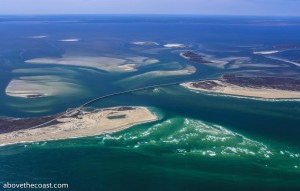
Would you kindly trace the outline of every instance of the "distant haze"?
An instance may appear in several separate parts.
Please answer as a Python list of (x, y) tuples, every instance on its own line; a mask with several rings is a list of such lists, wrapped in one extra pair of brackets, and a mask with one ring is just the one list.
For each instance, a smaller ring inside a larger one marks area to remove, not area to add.
[(300, 16), (300, 0), (0, 0), (0, 15), (11, 14), (186, 14), (209, 15), (255, 15), (259, 16), (261, 15), (272, 16)]

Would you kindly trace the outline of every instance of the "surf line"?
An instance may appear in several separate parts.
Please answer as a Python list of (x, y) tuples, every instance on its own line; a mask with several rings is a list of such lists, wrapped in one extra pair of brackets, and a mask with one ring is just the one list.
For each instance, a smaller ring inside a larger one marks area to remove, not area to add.
[(199, 82), (209, 80), (216, 80), (216, 78), (214, 78), (212, 79), (193, 80), (192, 80), (180, 82), (174, 82), (170, 83), (160, 84), (149, 86), (139, 88), (128, 90), (123, 91), (110, 94), (102, 96), (96, 98), (86, 102), (79, 106), (70, 110), (68, 110), (64, 112), (60, 115), (48, 121), (38, 125), (28, 128), (26, 129), (34, 129), (48, 124), (55, 121), (56, 120), (68, 115), (74, 112), (80, 111), (82, 108), (87, 106), (100, 100), (105, 99), (111, 97), (129, 93), (136, 92), (149, 89), (164, 87), (179, 85), (182, 83), (193, 82)]

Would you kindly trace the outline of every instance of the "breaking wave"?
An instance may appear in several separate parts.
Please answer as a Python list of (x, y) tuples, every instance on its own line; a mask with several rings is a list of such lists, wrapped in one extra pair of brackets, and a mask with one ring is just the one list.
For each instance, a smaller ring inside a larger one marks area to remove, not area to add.
[(222, 126), (193, 119), (185, 118), (172, 118), (148, 127), (144, 126), (135, 128), (131, 130), (114, 134), (107, 134), (96, 137), (101, 140), (100, 143), (105, 145), (124, 146), (132, 148), (147, 149), (163, 149), (164, 152), (182, 154), (196, 154), (203, 157), (253, 157), (257, 159), (263, 159), (267, 160), (272, 158), (285, 157), (297, 159), (300, 159), (300, 154), (283, 149), (279, 149), (271, 147), (268, 145), (261, 142), (250, 139), (240, 134), (230, 130)]

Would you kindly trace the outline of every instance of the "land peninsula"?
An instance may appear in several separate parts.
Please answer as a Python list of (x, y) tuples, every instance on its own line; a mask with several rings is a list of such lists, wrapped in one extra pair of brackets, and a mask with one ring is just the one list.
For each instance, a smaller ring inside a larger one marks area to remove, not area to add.
[[(98, 109), (90, 111), (74, 110), (70, 110), (60, 117), (54, 116), (35, 118), (22, 119), (2, 118), (0, 120), (0, 145), (5, 145), (18, 143), (43, 141), (64, 139), (71, 138), (83, 137), (115, 132), (128, 128), (134, 125), (157, 120), (157, 117), (145, 107), (140, 107), (122, 106), (120, 107), (115, 107), (102, 109)], [(50, 120), (52, 121), (41, 126), (36, 125), (43, 123)]]
[(238, 96), (253, 97), (259, 98), (276, 99), (291, 99), (300, 98), (300, 78), (288, 78), (266, 77), (250, 77), (235, 75), (224, 75), (222, 78), (214, 80), (206, 80), (195, 82), (182, 83), (181, 85), (189, 89), (203, 91), (208, 92), (219, 93)]

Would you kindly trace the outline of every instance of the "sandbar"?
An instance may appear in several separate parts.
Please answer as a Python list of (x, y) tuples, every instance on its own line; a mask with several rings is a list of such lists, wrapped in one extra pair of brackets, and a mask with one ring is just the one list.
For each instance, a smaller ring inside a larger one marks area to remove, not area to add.
[(47, 36), (43, 35), (37, 35), (39, 36), (34, 36), (28, 37), (34, 39), (38, 39), (47, 38)]
[(42, 76), (26, 76), (13, 79), (7, 86), (5, 90), (6, 94), (6, 95), (14, 97), (30, 98), (34, 98), (52, 96), (63, 94), (71, 94), (78, 93), (81, 88), (82, 90), (82, 87), (81, 87), (74, 82), (71, 82), (70, 80), (56, 76), (46, 75)]
[(158, 70), (147, 72), (137, 75), (123, 79), (121, 82), (133, 82), (137, 83), (139, 82), (143, 82), (146, 80), (152, 80), (158, 78), (175, 76), (188, 75), (194, 74), (196, 72), (196, 68), (194, 66), (188, 65), (179, 70)]
[(252, 52), (255, 54), (260, 55), (264, 55), (275, 54), (283, 51), (275, 50), (274, 50), (272, 51), (259, 51), (261, 52), (257, 51), (258, 52)]
[(156, 46), (160, 44), (155, 42), (149, 41), (139, 41), (137, 42), (132, 42), (132, 44), (146, 46)]
[(59, 58), (52, 57), (46, 58), (38, 58), (27, 60), (26, 59), (25, 63), (30, 64), (45, 64), (66, 65), (75, 66), (90, 67), (110, 72), (128, 72), (137, 71), (138, 68), (145, 65), (154, 64), (160, 61), (156, 59), (140, 56), (122, 56), (116, 57), (86, 56), (82, 56), (64, 55), (63, 57)]
[(186, 48), (190, 46), (183, 44), (182, 44), (165, 44), (164, 47), (171, 48)]
[(76, 38), (72, 38), (70, 39), (66, 39), (58, 40), (61, 42), (77, 42), (81, 40)]

